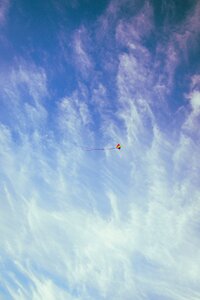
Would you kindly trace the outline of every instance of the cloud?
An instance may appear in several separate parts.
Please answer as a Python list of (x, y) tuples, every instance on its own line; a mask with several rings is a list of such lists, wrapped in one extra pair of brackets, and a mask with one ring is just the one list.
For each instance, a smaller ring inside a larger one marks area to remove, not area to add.
[[(180, 84), (176, 79), (177, 68), (179, 68), (189, 64), (192, 58), (198, 51), (198, 46), (196, 42), (199, 36), (199, 30), (200, 26), (198, 17), (200, 8), (198, 0), (197, 1), (182, 21), (173, 25), (169, 24), (168, 21), (163, 27), (164, 32), (157, 45), (157, 55), (156, 66), (158, 66), (161, 70), (164, 63), (163, 71), (159, 71), (158, 81), (156, 86), (163, 86), (162, 90), (165, 95), (170, 94), (173, 89), (175, 89), (177, 84)], [(187, 82), (187, 78), (182, 79)], [(173, 32), (171, 31), (173, 26)]]
[(199, 18), (200, 6), (198, 0), (189, 14), (187, 16), (178, 29), (178, 32), (174, 34), (177, 42), (179, 43), (180, 51), (182, 51), (186, 53), (190, 53), (191, 49), (198, 47), (197, 46), (196, 42), (200, 33), (200, 23)]
[(194, 142), (194, 145), (199, 142), (199, 138), (200, 138), (198, 130), (199, 125), (200, 107), (200, 93), (197, 91), (193, 91), (190, 96), (190, 103), (191, 111), (188, 115), (185, 121), (182, 126), (182, 131), (183, 129), (184, 134), (191, 138)]
[(43, 69), (42, 68), (38, 68), (34, 65), (29, 62), (29, 64), (22, 61), (22, 63), (18, 63), (17, 67), (12, 71), (11, 76), (11, 81), (14, 86), (20, 85), (21, 84), (25, 84), (28, 88), (30, 94), (34, 99), (35, 100), (41, 99), (41, 97), (44, 97), (48, 95), (47, 86), (47, 82), (46, 75)]
[(0, 4), (0, 25), (1, 25), (5, 23), (7, 13), (9, 9), (10, 3), (10, 1), (8, 0), (2, 0)]
[(82, 101), (79, 97), (80, 96), (78, 92), (74, 92), (74, 94), (69, 98), (65, 98), (60, 100), (58, 108), (59, 108), (59, 117), (58, 122), (61, 130), (64, 136), (66, 136), (69, 140), (69, 137), (71, 137), (71, 141), (76, 142), (84, 136), (87, 135), (89, 141), (92, 136), (92, 135), (90, 131), (90, 126), (93, 122), (87, 103)]
[(191, 89), (194, 90), (196, 89), (197, 91), (197, 89), (200, 90), (200, 75), (195, 74), (191, 79), (192, 81), (191, 85)]
[(87, 50), (89, 41), (89, 37), (87, 31), (84, 27), (80, 27), (76, 32), (74, 36), (73, 42), (74, 50), (74, 57), (76, 65), (77, 70), (78, 74), (80, 72), (84, 78), (86, 78), (90, 77), (90, 73), (92, 72), (93, 66), (92, 60)]
[(131, 18), (128, 22), (124, 19), (120, 21), (116, 28), (116, 39), (121, 43), (134, 49), (134, 43), (138, 44), (138, 42), (141, 42), (145, 37), (149, 36), (154, 29), (153, 18), (153, 14), (152, 7), (148, 4), (150, 3), (145, 3), (144, 7), (141, 9), (137, 15)]
[(197, 111), (198, 113), (200, 106), (200, 92), (194, 92), (192, 95), (191, 100), (191, 104), (193, 111)]
[(44, 129), (45, 125), (47, 121), (47, 112), (45, 108), (47, 98), (48, 98), (46, 75), (42, 68), (38, 68), (33, 64), (24, 62), (19, 59), (19, 63), (13, 66), (12, 68), (1, 74), (1, 79), (0, 83), (1, 89), (1, 99), (3, 106), (1, 117), (5, 126), (11, 126), (12, 132), (16, 138), (20, 138), (24, 139), (24, 135), (30, 135), (38, 130), (41, 133)]
[[(174, 77), (180, 59), (173, 39), (168, 39), (166, 51), (160, 41), (156, 51), (162, 52), (161, 56), (152, 52), (143, 42), (155, 29), (150, 5), (146, 4), (127, 20), (118, 19), (119, 7), (112, 1), (104, 16), (111, 22), (115, 40), (114, 46), (104, 44), (103, 53), (109, 52), (112, 47), (118, 48), (112, 54), (116, 69), (111, 73), (109, 83), (104, 75), (104, 59), (96, 74), (94, 66), (95, 56), (90, 47), (102, 25), (98, 23), (93, 36), (89, 36), (86, 25), (73, 33), (73, 51), (75, 59), (72, 64), (78, 75), (78, 83), (71, 94), (65, 91), (61, 97), (50, 92), (48, 71), (22, 59), (1, 76), (0, 93), (3, 110), (8, 112), (5, 119), (1, 113), (0, 136), (0, 235), (1, 273), (2, 297), (16, 299), (91, 299), (181, 299), (200, 299), (198, 262), (200, 258), (199, 249), (199, 164), (200, 160), (198, 132), (199, 124), (199, 78), (197, 73), (192, 76), (188, 100), (178, 105), (182, 118), (180, 124), (174, 125), (172, 119), (180, 116), (169, 110), (175, 98), (168, 95), (173, 92)], [(122, 151), (83, 152), (81, 145), (113, 145), (114, 141), (122, 143)], [(88, 84), (87, 74), (90, 70), (94, 76)], [(115, 93), (110, 92), (111, 82), (115, 82)], [(116, 18), (113, 23), (109, 18), (113, 13)], [(20, 142), (15, 136), (20, 133)]]

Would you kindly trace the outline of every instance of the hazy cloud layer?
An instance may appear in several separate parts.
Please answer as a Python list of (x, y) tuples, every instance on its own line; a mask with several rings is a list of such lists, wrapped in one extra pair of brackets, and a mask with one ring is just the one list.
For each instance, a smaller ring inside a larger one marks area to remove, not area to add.
[[(199, 3), (187, 10), (184, 19), (170, 24), (170, 14), (177, 15), (176, 7), (172, 5), (161, 27), (164, 36), (159, 35), (154, 1), (121, 1), (110, 1), (104, 9), (93, 7), (97, 16), (94, 20), (89, 14), (82, 22), (65, 29), (63, 12), (58, 21), (57, 42), (56, 46), (50, 43), (41, 50), (27, 48), (28, 56), (16, 52), (14, 62), (8, 60), (6, 72), (0, 71), (0, 187), (0, 295), (1, 299), (32, 300), (77, 299), (103, 299), (196, 300), (200, 298), (200, 272), (198, 267), (200, 240), (199, 236), (200, 194), (199, 185), (200, 171), (200, 140), (199, 131), (200, 109), (200, 85), (199, 60), (194, 64), (191, 52), (196, 57), (200, 30), (199, 21)], [(119, 142), (123, 145), (121, 151), (87, 152), (81, 147), (111, 147)], [(81, 4), (77, 1), (70, 6), (77, 19), (82, 19), (78, 14)], [(58, 13), (64, 4), (60, 1), (56, 7)], [(50, 61), (48, 46), (55, 55)], [(1, 24), (5, 14), (3, 8), (0, 17)], [(9, 39), (3, 31), (4, 40)], [(5, 8), (6, 2), (0, 5)]]

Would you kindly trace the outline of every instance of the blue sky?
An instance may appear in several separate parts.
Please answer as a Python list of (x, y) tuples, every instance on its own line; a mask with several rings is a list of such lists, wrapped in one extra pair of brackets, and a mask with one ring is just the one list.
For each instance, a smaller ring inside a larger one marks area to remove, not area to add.
[[(0, 299), (11, 300), (93, 300), (113, 299), (118, 300), (200, 300), (200, 218), (200, 136), (199, 132), (200, 120), (200, 1), (169, 0), (153, 1), (123, 0), (99, 1), (81, 0), (17, 1), (1, 0), (0, 5), (0, 213)], [(118, 143), (122, 144), (122, 151), (83, 151), (82, 147), (113, 147)]]

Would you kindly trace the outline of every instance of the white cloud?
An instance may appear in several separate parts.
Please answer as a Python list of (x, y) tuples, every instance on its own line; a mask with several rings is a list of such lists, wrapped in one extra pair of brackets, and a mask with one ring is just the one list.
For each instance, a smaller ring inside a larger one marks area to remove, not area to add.
[(191, 82), (192, 80), (191, 85), (191, 89), (194, 90), (198, 90), (196, 89), (200, 90), (200, 75), (196, 74), (193, 76), (192, 77)]
[(8, 0), (2, 0), (0, 4), (0, 25), (1, 25), (5, 23), (6, 16), (10, 5), (10, 1)]
[[(11, 117), (17, 115), (14, 122), (21, 132), (21, 143), (17, 143), (13, 136), (13, 123), (0, 126), (0, 236), (1, 271), (0, 279), (4, 288), (13, 300), (66, 299), (114, 299), (118, 300), (162, 298), (195, 300), (200, 298), (200, 275), (197, 263), (200, 259), (199, 248), (199, 164), (200, 160), (199, 143), (193, 136), (198, 124), (199, 110), (199, 94), (196, 87), (198, 79), (194, 77), (191, 87), (190, 111), (187, 105), (185, 116), (177, 141), (173, 141), (173, 133), (163, 129), (161, 117), (167, 105), (167, 99), (158, 97), (153, 87), (157, 82), (155, 71), (152, 67), (152, 57), (149, 51), (142, 45), (139, 37), (150, 33), (146, 30), (144, 14), (140, 12), (139, 16), (127, 23), (120, 21), (116, 29), (116, 42), (128, 47), (127, 53), (119, 51), (119, 57), (114, 56), (119, 63), (116, 78), (116, 98), (111, 101), (108, 96), (108, 85), (103, 81), (84, 89), (83, 85), (71, 95), (56, 100), (58, 111), (53, 111), (56, 132), (45, 130), (45, 139), (40, 128), (47, 123), (45, 100), (49, 96), (46, 71), (33, 65), (21, 64), (3, 78), (1, 84), (1, 91), (4, 107), (9, 108)], [(74, 48), (77, 67), (80, 63), (82, 75), (93, 68), (87, 48), (87, 30), (74, 33)], [(110, 152), (85, 152), (80, 150), (79, 143), (102, 143), (103, 138), (109, 145), (115, 140), (122, 143), (122, 150)], [(170, 63), (176, 65), (178, 60), (173, 43), (168, 48), (165, 59), (171, 55)], [(91, 127), (96, 122), (91, 105), (96, 104), (101, 131), (92, 131)], [(157, 88), (162, 89), (166, 82), (170, 82), (169, 66), (165, 63), (163, 67), (163, 74), (168, 74), (163, 82), (158, 80)], [(135, 23), (138, 27), (138, 37), (131, 30)], [(148, 16), (147, 24), (151, 25), (151, 9)], [(110, 6), (110, 10), (115, 13), (117, 8)], [(91, 101), (87, 98), (90, 93), (93, 97)], [(32, 127), (33, 133), (28, 130)]]
[[(163, 158), (167, 150), (167, 144), (158, 129), (154, 130), (154, 138), (152, 146), (148, 151), (148, 158), (143, 166), (141, 157), (139, 160), (143, 174), (137, 181), (142, 188), (146, 185), (147, 194), (140, 199), (144, 203), (138, 203), (137, 194), (133, 187), (133, 179), (123, 178), (121, 174), (129, 172), (127, 167), (130, 162), (131, 154), (124, 149), (124, 161), (114, 160), (113, 155), (108, 157), (103, 166), (97, 170), (104, 184), (104, 188), (98, 191), (103, 202), (105, 192), (110, 200), (111, 210), (107, 218), (94, 207), (88, 210), (87, 205), (90, 200), (89, 194), (81, 186), (81, 180), (85, 180), (86, 172), (79, 167), (79, 173), (73, 173), (68, 160), (78, 162), (79, 158), (73, 156), (67, 152), (62, 156), (62, 163), (48, 164), (48, 157), (44, 156), (39, 148), (31, 150), (31, 146), (25, 150), (21, 149), (14, 152), (9, 132), (1, 129), (1, 148), (7, 153), (4, 159), (6, 172), (8, 180), (4, 182), (4, 193), (0, 192), (5, 204), (0, 216), (1, 224), (1, 249), (5, 249), (1, 256), (16, 262), (15, 268), (31, 283), (28, 287), (22, 280), (16, 279), (17, 290), (7, 285), (13, 299), (26, 299), (27, 295), (32, 299), (55, 299), (59, 296), (62, 300), (66, 295), (70, 299), (94, 298), (99, 299), (113, 295), (116, 299), (128, 299), (134, 295), (135, 299), (147, 296), (151, 292), (158, 295), (182, 300), (189, 296), (192, 300), (198, 297), (198, 287), (191, 292), (190, 286), (199, 283), (199, 272), (195, 265), (199, 258), (199, 239), (195, 228), (196, 222), (198, 202), (193, 205), (187, 204), (187, 210), (182, 203), (183, 195), (187, 195), (183, 188), (188, 188), (187, 193), (191, 193), (190, 174), (180, 190), (177, 185), (182, 183), (177, 174), (174, 179), (177, 184), (170, 186), (171, 182), (165, 171), (168, 162)], [(175, 159), (177, 171), (181, 166), (180, 158), (184, 155), (179, 154)], [(46, 182), (45, 190), (37, 178), (40, 173)], [(77, 203), (76, 197), (84, 202), (82, 209)], [(60, 155), (62, 150), (60, 145), (56, 148), (56, 155)], [(21, 171), (12, 163), (17, 158)], [(88, 176), (88, 188), (92, 183), (92, 177)], [(97, 197), (91, 188), (91, 199)], [(29, 153), (28, 162), (23, 153)], [(111, 166), (105, 175), (108, 165), (112, 161)], [(146, 156), (141, 147), (137, 149), (141, 149), (141, 155)], [(67, 284), (62, 288), (62, 281)], [(134, 118), (128, 122), (135, 123)], [(132, 164), (138, 163), (133, 159)]]
[(116, 38), (118, 42), (122, 43), (122, 44), (134, 49), (138, 46), (138, 42), (140, 42), (147, 36), (149, 36), (154, 29), (153, 18), (153, 14), (152, 7), (146, 2), (141, 10), (136, 16), (132, 17), (130, 21), (128, 22), (125, 20), (120, 21), (116, 28)]
[(66, 97), (59, 102), (59, 114), (60, 116), (58, 121), (60, 125), (60, 127), (64, 135), (64, 136), (71, 137), (72, 142), (75, 142), (74, 138), (75, 140), (76, 138), (76, 142), (80, 141), (81, 136), (87, 135), (88, 139), (88, 141), (90, 140), (92, 136), (90, 131), (89, 126), (92, 122), (92, 120), (87, 103), (83, 101), (81, 101), (79, 97), (79, 93), (75, 92), (74, 93), (70, 98)]
[(191, 140), (190, 144), (192, 144), (192, 140), (194, 145), (196, 144), (198, 147), (199, 137), (200, 139), (199, 130), (199, 126), (200, 106), (200, 95), (199, 91), (192, 91), (188, 97), (190, 102), (191, 111), (188, 113), (187, 117), (184, 122), (182, 126), (182, 131), (183, 129), (184, 134), (186, 134)]
[(191, 103), (193, 111), (198, 112), (199, 112), (200, 106), (200, 92), (194, 92), (192, 95), (191, 99)]
[(15, 68), (13, 68), (10, 79), (13, 86), (17, 88), (20, 84), (25, 84), (27, 87), (30, 94), (36, 102), (39, 99), (48, 95), (47, 88), (47, 81), (45, 71), (41, 68), (36, 67), (36, 66), (29, 62), (23, 62), (19, 62)]
[(84, 27), (80, 27), (75, 33), (73, 42), (74, 50), (74, 57), (76, 65), (76, 68), (78, 73), (80, 72), (84, 78), (86, 78), (90, 77), (90, 73), (92, 72), (93, 66), (92, 60), (89, 54), (87, 49), (89, 48), (89, 36), (86, 29)]
[(0, 82), (1, 90), (0, 95), (3, 106), (6, 110), (5, 122), (7, 126), (12, 124), (12, 129), (20, 136), (24, 134), (28, 130), (37, 130), (41, 131), (45, 125), (47, 117), (47, 112), (44, 106), (46, 100), (48, 96), (47, 88), (46, 75), (42, 68), (38, 68), (34, 65), (30, 63), (23, 62), (19, 60), (19, 64), (14, 65), (12, 69), (8, 69), (7, 72), (2, 73)]
[(191, 11), (180, 25), (179, 29), (178, 27), (178, 32), (175, 32), (173, 37), (171, 38), (174, 39), (178, 42), (180, 51), (184, 53), (184, 59), (185, 57), (187, 61), (188, 54), (191, 50), (197, 47), (197, 45), (196, 41), (198, 40), (198, 36), (200, 32), (200, 22), (199, 18), (200, 10), (200, 5), (198, 1), (196, 1), (196, 3)]
[[(159, 69), (163, 69), (163, 72), (159, 72), (158, 83), (156, 84), (166, 87), (162, 90), (169, 94), (171, 90), (174, 86), (174, 80), (176, 72), (178, 66), (189, 63), (189, 56), (191, 51), (196, 51), (198, 45), (196, 41), (198, 40), (200, 24), (199, 17), (200, 6), (198, 0), (193, 8), (187, 15), (182, 22), (174, 26), (174, 30), (169, 36), (166, 40), (161, 39), (161, 43), (157, 47), (157, 55), (158, 59), (156, 63), (159, 67)], [(170, 24), (165, 24), (164, 30), (169, 34), (171, 28)]]

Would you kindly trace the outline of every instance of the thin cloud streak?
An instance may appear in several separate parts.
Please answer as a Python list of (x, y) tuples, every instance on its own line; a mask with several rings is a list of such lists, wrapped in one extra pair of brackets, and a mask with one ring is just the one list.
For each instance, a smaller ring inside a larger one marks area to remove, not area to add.
[(5, 22), (6, 20), (6, 16), (8, 12), (10, 4), (10, 1), (8, 0), (2, 0), (0, 4), (0, 23), (1, 27)]

